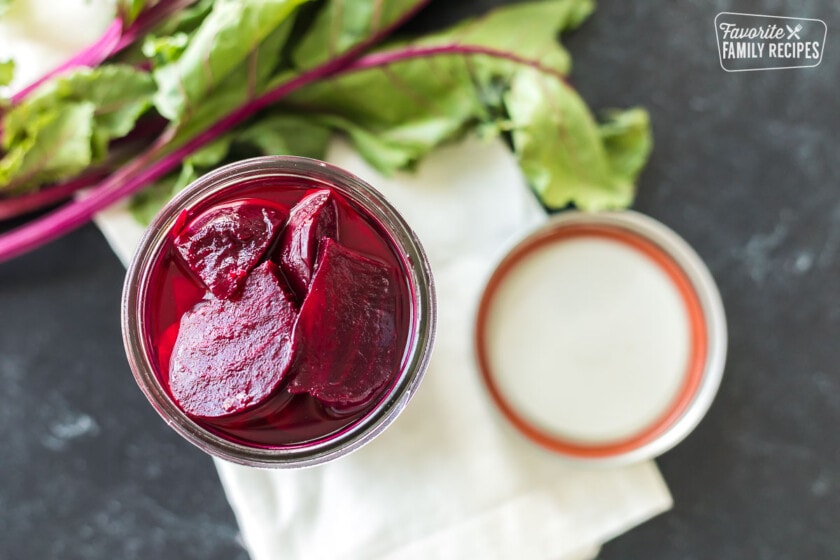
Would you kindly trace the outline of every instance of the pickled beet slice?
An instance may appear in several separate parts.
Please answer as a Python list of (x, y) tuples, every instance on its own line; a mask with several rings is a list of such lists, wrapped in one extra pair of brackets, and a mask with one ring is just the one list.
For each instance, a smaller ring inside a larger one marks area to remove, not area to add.
[(236, 293), (243, 284), (248, 273), (261, 259), (285, 217), (279, 210), (248, 203), (214, 209), (198, 217), (175, 239), (175, 246), (186, 263), (216, 297), (227, 298)]
[(396, 323), (396, 295), (389, 267), (346, 248), (334, 240), (324, 239), (321, 244), (316, 269), (307, 295), (301, 307), (295, 329), (295, 339), (297, 346), (296, 372), (289, 385), (289, 393), (308, 393), (328, 405), (346, 407), (360, 404), (367, 400), (390, 379), (395, 367)]
[(189, 415), (208, 418), (224, 416), (244, 411), (265, 401), (283, 380), (290, 366), (295, 350), (292, 337), (297, 313), (291, 296), (278, 279), (278, 269), (272, 262), (265, 262), (249, 273), (240, 294), (228, 300), (208, 296), (182, 316), (170, 363), (169, 386), (174, 398)]
[(281, 237), (279, 260), (281, 268), (293, 290), (302, 298), (306, 295), (307, 289), (310, 283), (320, 244), (324, 238), (337, 239), (337, 224), (335, 204), (328, 190), (318, 190), (301, 199), (291, 210), (288, 222)]

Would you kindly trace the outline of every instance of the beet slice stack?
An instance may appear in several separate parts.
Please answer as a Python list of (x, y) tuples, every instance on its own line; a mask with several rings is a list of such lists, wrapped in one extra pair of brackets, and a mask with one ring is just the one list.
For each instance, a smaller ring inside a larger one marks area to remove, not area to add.
[(390, 379), (397, 364), (397, 288), (391, 267), (339, 244), (336, 201), (329, 190), (318, 190), (304, 197), (292, 209), (276, 250), (271, 250), (281, 268), (265, 257), (285, 213), (249, 202), (217, 208), (200, 215), (175, 239), (175, 247), (186, 263), (212, 292), (182, 315), (169, 362), (169, 389), (186, 414), (203, 419), (220, 419), (258, 408), (280, 390), (293, 394), (308, 394), (327, 406), (347, 409), (366, 403)]

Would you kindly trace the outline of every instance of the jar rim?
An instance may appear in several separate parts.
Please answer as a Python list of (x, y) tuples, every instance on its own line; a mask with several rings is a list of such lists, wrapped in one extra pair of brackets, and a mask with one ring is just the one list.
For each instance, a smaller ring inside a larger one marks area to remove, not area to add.
[[(368, 443), (388, 427), (406, 406), (421, 382), (429, 363), (436, 331), (436, 295), (429, 261), (417, 236), (395, 208), (371, 185), (341, 168), (319, 160), (295, 156), (264, 156), (231, 163), (199, 177), (174, 197), (159, 211), (146, 230), (128, 267), (122, 295), (121, 316), (123, 340), (130, 367), (138, 385), (160, 416), (180, 435), (207, 453), (232, 462), (257, 467), (296, 468), (321, 464), (347, 454)], [(407, 357), (392, 388), (370, 412), (337, 434), (312, 443), (283, 447), (252, 446), (227, 439), (200, 425), (180, 409), (169, 396), (157, 374), (146, 340), (145, 307), (152, 270), (166, 244), (167, 237), (183, 211), (225, 190), (250, 179), (295, 177), (323, 184), (350, 199), (381, 224), (390, 237), (389, 242), (401, 256), (408, 281), (412, 318), (404, 352)]]

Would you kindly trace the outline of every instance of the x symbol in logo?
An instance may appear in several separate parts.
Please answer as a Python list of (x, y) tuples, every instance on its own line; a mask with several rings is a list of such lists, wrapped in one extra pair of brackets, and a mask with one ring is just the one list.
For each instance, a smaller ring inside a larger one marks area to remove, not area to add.
[(797, 24), (796, 28), (794, 29), (787, 25), (785, 26), (789, 34), (787, 38), (789, 40), (794, 37), (798, 40), (802, 39), (799, 37), (798, 32), (802, 30), (802, 26), (801, 24)]

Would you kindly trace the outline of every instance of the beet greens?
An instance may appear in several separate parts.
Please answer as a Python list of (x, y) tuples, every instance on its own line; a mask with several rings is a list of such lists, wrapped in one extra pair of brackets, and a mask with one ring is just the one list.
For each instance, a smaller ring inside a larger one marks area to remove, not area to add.
[(390, 39), (393, 33), (427, 4), (426, 0), (357, 0), (353, 2), (292, 0), (121, 1), (119, 17), (98, 43), (34, 86), (12, 96), (3, 118), (0, 148), (0, 219), (61, 200), (81, 186), (90, 187), (83, 196), (0, 236), (0, 262), (29, 251), (87, 222), (94, 214), (126, 196), (134, 195), (131, 207), (138, 219), (148, 220), (170, 196), (200, 174), (227, 161), (253, 155), (278, 153), (322, 157), (332, 132), (345, 133), (371, 165), (387, 173), (413, 166), (437, 146), (471, 133), (505, 137), (530, 184), (547, 208), (573, 205), (586, 209), (619, 208), (632, 203), (635, 180), (652, 148), (648, 115), (643, 109), (613, 110), (600, 125), (566, 79), (571, 59), (556, 36), (581, 24), (593, 10), (592, 0), (552, 0), (511, 5), (443, 31), (412, 39)]

